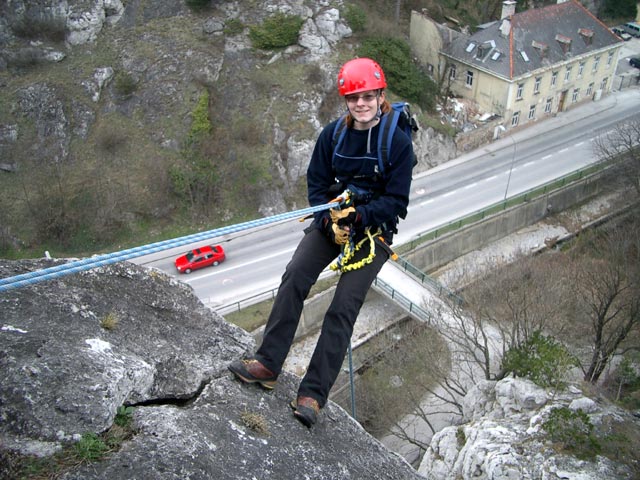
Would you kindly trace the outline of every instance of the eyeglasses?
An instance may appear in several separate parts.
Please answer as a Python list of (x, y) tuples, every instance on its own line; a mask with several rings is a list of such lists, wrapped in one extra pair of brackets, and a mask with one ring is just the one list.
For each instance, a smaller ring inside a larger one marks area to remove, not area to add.
[(349, 103), (356, 103), (361, 99), (366, 103), (370, 103), (377, 99), (378, 98), (378, 94), (368, 93), (367, 94), (357, 95), (349, 95), (345, 96), (346, 101)]

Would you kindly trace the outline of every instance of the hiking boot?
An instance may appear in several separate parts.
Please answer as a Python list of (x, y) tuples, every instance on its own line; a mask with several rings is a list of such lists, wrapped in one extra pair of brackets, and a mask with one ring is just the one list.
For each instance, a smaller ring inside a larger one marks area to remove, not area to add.
[(294, 410), (294, 416), (302, 423), (309, 428), (315, 424), (317, 420), (317, 416), (320, 410), (320, 407), (317, 401), (310, 397), (300, 396), (289, 404)]
[(277, 376), (256, 359), (241, 359), (233, 362), (227, 367), (237, 378), (246, 383), (258, 383), (263, 387), (267, 389), (272, 389), (275, 387)]

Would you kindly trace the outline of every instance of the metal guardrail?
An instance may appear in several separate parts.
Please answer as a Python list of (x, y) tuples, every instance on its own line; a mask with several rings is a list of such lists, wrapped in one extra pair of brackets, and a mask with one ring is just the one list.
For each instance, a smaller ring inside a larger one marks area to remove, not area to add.
[(409, 274), (427, 288), (433, 293), (442, 298), (446, 297), (454, 300), (459, 304), (463, 303), (463, 299), (436, 280), (425, 273), (405, 259), (399, 255), (396, 265), (405, 272)]
[(438, 238), (445, 234), (481, 220), (512, 207), (518, 205), (528, 202), (535, 198), (550, 193), (576, 181), (583, 180), (607, 168), (608, 164), (605, 162), (599, 162), (588, 167), (583, 168), (566, 175), (503, 200), (447, 223), (439, 226), (420, 235), (416, 238), (400, 246), (396, 251), (403, 252), (407, 252), (412, 250), (424, 242)]
[(399, 306), (405, 309), (409, 313), (414, 315), (419, 319), (429, 323), (431, 322), (431, 316), (429, 312), (418, 305), (412, 302), (377, 276), (373, 284), (377, 289), (395, 302)]

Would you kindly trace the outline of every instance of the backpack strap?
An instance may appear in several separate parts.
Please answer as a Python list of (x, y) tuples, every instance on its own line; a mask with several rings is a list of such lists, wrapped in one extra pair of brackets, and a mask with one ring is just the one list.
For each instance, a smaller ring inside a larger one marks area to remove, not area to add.
[(333, 148), (332, 161), (332, 168), (335, 172), (335, 159), (336, 153), (338, 149), (342, 144), (344, 140), (346, 133), (346, 114), (338, 119), (334, 128), (332, 139)]
[(391, 109), (388, 113), (384, 114), (381, 118), (379, 135), (378, 140), (378, 158), (379, 170), (382, 175), (384, 173), (385, 167), (388, 163), (388, 152), (390, 151), (393, 137), (401, 113), (394, 109)]

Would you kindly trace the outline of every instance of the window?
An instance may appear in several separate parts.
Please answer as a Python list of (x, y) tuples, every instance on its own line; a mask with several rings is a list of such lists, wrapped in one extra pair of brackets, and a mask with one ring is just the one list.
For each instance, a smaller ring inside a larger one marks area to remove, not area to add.
[(535, 119), (536, 105), (531, 105), (529, 109), (528, 118), (530, 120)]
[(586, 96), (591, 96), (593, 92), (594, 83), (593, 82), (589, 84), (586, 92)]
[(575, 88), (573, 91), (572, 96), (572, 102), (577, 102), (579, 93), (579, 88)]
[(540, 92), (540, 88), (542, 77), (537, 77), (535, 78), (534, 89), (534, 94), (539, 94)]
[(518, 111), (519, 112), (514, 112), (511, 121), (511, 125), (512, 127), (517, 126), (519, 122), (519, 118), (520, 112)]
[(598, 69), (601, 57), (602, 56), (596, 56), (594, 60), (593, 68), (593, 72), (596, 72)]
[(611, 51), (608, 54), (607, 63), (607, 67), (609, 67), (611, 66), (613, 61), (614, 53), (615, 52)]
[(434, 66), (432, 64), (428, 63), (427, 66), (427, 71), (429, 75), (433, 76), (434, 68)]
[(572, 67), (567, 65), (564, 80), (566, 82), (568, 82), (570, 79)]
[(550, 97), (551, 98), (547, 98), (544, 109), (545, 113), (551, 113), (552, 107), (552, 98)]
[(522, 100), (522, 97), (524, 88), (524, 84), (518, 84), (517, 88), (516, 99), (517, 100)]
[(467, 71), (466, 81), (466, 85), (467, 87), (471, 87), (473, 84), (473, 77), (474, 75), (472, 71)]
[(455, 80), (456, 78), (456, 66), (455, 64), (451, 64), (450, 66), (449, 77), (450, 80)]
[(558, 73), (559, 72), (555, 71), (553, 73), (552, 71), (551, 82), (551, 86), (552, 88), (556, 86), (557, 81)]
[(578, 77), (579, 79), (582, 75), (584, 70), (585, 62), (581, 62), (579, 63), (578, 72)]
[(600, 88), (604, 91), (606, 90), (607, 82), (607, 78), (605, 77), (601, 82)]

